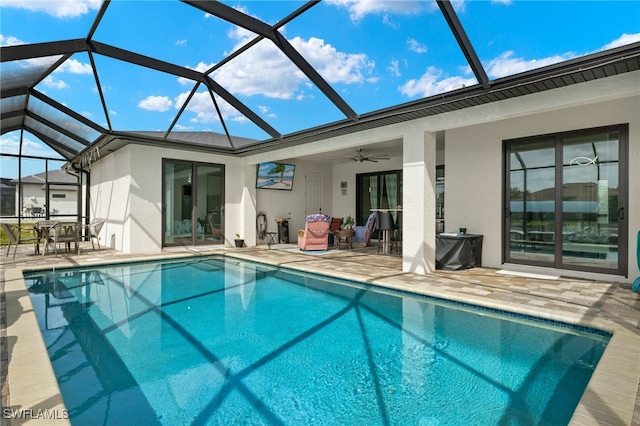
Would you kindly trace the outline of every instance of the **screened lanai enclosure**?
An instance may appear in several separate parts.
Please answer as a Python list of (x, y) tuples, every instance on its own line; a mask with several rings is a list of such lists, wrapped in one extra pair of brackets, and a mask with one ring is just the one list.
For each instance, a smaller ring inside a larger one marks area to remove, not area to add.
[[(128, 146), (151, 147), (219, 155), (233, 160), (460, 111), (632, 73), (640, 69), (640, 28), (632, 18), (640, 10), (636, 2), (580, 2), (574, 6), (579, 13), (559, 13), (551, 3), (525, 2), (436, 2), (287, 1), (281, 2), (173, 1), (72, 2), (70, 9), (59, 8), (52, 2), (3, 2), (1, 17), (3, 30), (0, 55), (1, 215), (3, 220), (68, 219), (88, 223), (93, 219), (92, 202), (101, 195), (92, 192), (92, 165)], [(513, 193), (508, 201), (513, 237), (504, 239), (512, 259), (562, 263), (562, 249), (549, 253), (548, 232), (582, 241), (567, 241), (566, 248), (594, 243), (594, 257), (604, 264), (615, 258), (613, 243), (620, 230), (610, 225), (622, 212), (616, 211), (615, 179), (627, 171), (601, 152), (582, 154), (585, 141), (573, 155), (568, 141), (566, 156), (586, 157), (565, 176), (575, 193), (560, 194), (561, 185), (535, 188), (531, 176), (555, 173), (564, 166), (557, 153), (545, 170), (533, 164), (546, 150), (545, 141), (526, 141), (524, 149), (513, 141), (510, 164)], [(162, 245), (223, 241), (225, 160), (215, 164), (177, 158), (163, 158), (157, 185), (162, 187)], [(359, 197), (351, 212), (363, 224), (373, 208), (396, 208), (403, 195), (403, 171), (397, 168), (363, 173), (357, 185), (367, 188), (368, 197)], [(596, 25), (608, 16), (617, 23), (599, 30), (597, 40), (586, 43)], [(524, 44), (534, 47), (538, 58), (516, 57), (516, 49)], [(443, 220), (443, 185), (439, 185), (437, 219)], [(527, 246), (516, 242), (518, 233), (541, 240)], [(332, 156), (346, 155), (353, 147), (334, 146)], [(592, 229), (607, 239), (586, 243)], [(543, 46), (561, 53), (538, 53)], [(434, 129), (442, 135), (450, 129), (443, 127)]]
[(82, 171), (69, 169), (69, 163), (54, 152), (44, 152), (40, 150), (33, 150), (28, 145), (21, 150), (22, 155), (8, 154), (3, 153), (1, 159), (2, 163), (3, 175), (17, 177), (2, 177), (1, 212), (1, 218), (19, 223), (50, 219), (88, 223), (87, 190), (88, 174)]

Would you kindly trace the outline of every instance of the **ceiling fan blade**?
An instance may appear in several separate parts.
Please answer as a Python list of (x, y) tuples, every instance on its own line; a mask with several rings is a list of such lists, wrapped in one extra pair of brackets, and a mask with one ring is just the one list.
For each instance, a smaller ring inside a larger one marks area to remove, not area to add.
[(331, 157), (330, 160), (336, 164), (348, 162), (352, 161), (357, 163), (361, 163), (365, 161), (377, 163), (379, 159), (380, 160), (389, 160), (390, 158), (388, 154), (376, 154), (371, 151), (364, 151), (360, 148), (358, 148), (353, 156), (347, 157)]

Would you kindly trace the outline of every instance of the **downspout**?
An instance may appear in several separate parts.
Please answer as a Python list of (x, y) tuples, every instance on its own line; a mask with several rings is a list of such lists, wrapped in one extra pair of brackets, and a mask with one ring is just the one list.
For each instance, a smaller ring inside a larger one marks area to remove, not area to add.
[[(82, 189), (82, 180), (80, 174), (84, 173), (86, 177), (86, 197), (84, 197), (85, 201), (85, 209), (86, 215), (83, 216), (85, 222), (83, 228), (84, 228), (90, 224), (90, 172), (82, 168), (77, 167), (71, 160), (69, 163), (71, 169), (78, 173), (77, 176), (80, 180), (79, 184)], [(80, 210), (82, 203), (82, 190), (78, 200), (78, 209)], [(69, 174), (72, 174), (67, 167), (65, 171)]]

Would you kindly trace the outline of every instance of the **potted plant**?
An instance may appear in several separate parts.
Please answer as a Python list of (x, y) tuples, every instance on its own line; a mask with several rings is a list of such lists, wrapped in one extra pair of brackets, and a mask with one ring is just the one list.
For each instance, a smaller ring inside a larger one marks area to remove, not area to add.
[(340, 231), (337, 234), (339, 244), (341, 239), (347, 239), (346, 242), (350, 244), (350, 238), (356, 233), (353, 229), (356, 225), (355, 219), (349, 214), (342, 222)]
[(356, 224), (356, 222), (354, 218), (350, 215), (348, 215), (343, 221), (341, 227), (343, 229), (352, 229)]
[(235, 235), (236, 237), (234, 241), (235, 241), (235, 247), (243, 247), (244, 245), (244, 239), (241, 238), (239, 233), (236, 233)]

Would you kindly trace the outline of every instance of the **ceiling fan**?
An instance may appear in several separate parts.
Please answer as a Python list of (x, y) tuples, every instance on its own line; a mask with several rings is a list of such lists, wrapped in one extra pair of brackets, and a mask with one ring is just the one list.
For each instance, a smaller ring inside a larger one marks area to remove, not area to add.
[(373, 152), (364, 152), (361, 148), (357, 148), (355, 154), (347, 157), (333, 157), (330, 159), (336, 163), (342, 163), (346, 162), (353, 161), (357, 163), (370, 162), (377, 162), (380, 160), (388, 160), (390, 159), (388, 154), (376, 154)]

